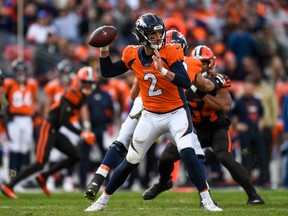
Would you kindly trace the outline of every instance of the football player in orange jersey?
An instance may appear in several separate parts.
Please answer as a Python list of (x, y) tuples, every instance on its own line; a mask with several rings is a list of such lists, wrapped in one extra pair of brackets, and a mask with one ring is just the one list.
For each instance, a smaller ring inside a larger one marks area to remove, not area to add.
[(7, 127), (7, 131), (9, 139), (8, 145), (9, 153), (9, 168), (14, 175), (22, 169), (20, 168), (30, 163), (30, 155), (34, 146), (33, 131), (33, 115), (40, 110), (40, 102), (39, 98), (38, 93), (39, 88), (37, 80), (32, 78), (28, 78), (28, 65), (24, 60), (20, 59), (16, 59), (11, 62), (11, 67), (13, 74), (13, 78), (6, 78), (4, 81), (4, 92), (6, 97), (8, 101), (7, 114), (8, 118)]
[(60, 127), (64, 125), (70, 130), (79, 135), (88, 143), (93, 144), (96, 139), (95, 135), (90, 131), (86, 129), (81, 130), (73, 126), (69, 120), (75, 111), (79, 110), (85, 102), (86, 96), (90, 95), (95, 87), (96, 77), (95, 71), (90, 67), (82, 67), (77, 73), (75, 80), (75, 84), (65, 91), (64, 95), (50, 107), (50, 110), (47, 118), (43, 122), (40, 129), (40, 134), (38, 140), (35, 159), (36, 161), (32, 164), (28, 166), (23, 170), (14, 178), (12, 178), (8, 184), (1, 185), (1, 190), (3, 194), (12, 199), (16, 199), (17, 197), (13, 190), (14, 186), (20, 181), (38, 171), (42, 170), (49, 157), (49, 154), (53, 146), (54, 146), (62, 152), (66, 154), (68, 158), (62, 160), (57, 163), (48, 170), (38, 174), (36, 179), (45, 193), (50, 196), (50, 193), (46, 185), (46, 180), (48, 176), (62, 169), (70, 166), (76, 163), (79, 159), (77, 148), (69, 141), (67, 137), (62, 135), (59, 132)]
[[(108, 46), (100, 48), (100, 60), (101, 72), (104, 77), (113, 77), (124, 73), (130, 69), (134, 72), (140, 87), (140, 92), (143, 103), (144, 109), (134, 132), (132, 141), (125, 159), (116, 169), (105, 190), (95, 203), (94, 203), (84, 211), (99, 211), (105, 208), (111, 196), (124, 182), (128, 176), (139, 164), (149, 148), (159, 136), (167, 133), (174, 137), (178, 150), (187, 170), (189, 177), (198, 190), (202, 199), (204, 208), (209, 211), (222, 211), (222, 209), (216, 206), (211, 198), (200, 163), (194, 151), (202, 150), (196, 135), (192, 130), (193, 126), (191, 117), (184, 93), (183, 88), (188, 89), (192, 85), (183, 64), (184, 57), (183, 50), (179, 44), (165, 44), (166, 36), (166, 28), (162, 19), (155, 14), (148, 13), (141, 16), (136, 22), (135, 30), (137, 39), (141, 45), (136, 46), (132, 45), (125, 48), (122, 55), (122, 59), (114, 63), (110, 59)], [(203, 91), (210, 91), (223, 85), (222, 80), (218, 78), (214, 80), (205, 80), (198, 73), (196, 86)], [(198, 70), (201, 71), (201, 62), (199, 61)]]
[[(242, 165), (237, 162), (233, 157), (231, 153), (232, 149), (232, 145), (229, 132), (230, 121), (226, 115), (227, 112), (231, 109), (232, 101), (229, 91), (229, 87), (231, 86), (231, 81), (225, 74), (223, 76), (227, 83), (220, 88), (207, 93), (200, 91), (193, 85), (192, 89), (187, 91), (186, 94), (188, 100), (192, 108), (191, 112), (193, 124), (196, 130), (202, 148), (211, 147), (213, 150), (216, 157), (221, 164), (228, 169), (233, 178), (245, 191), (248, 197), (247, 204), (264, 204), (264, 202), (255, 189), (250, 180), (247, 172)], [(174, 163), (180, 159), (177, 149), (173, 144), (169, 143), (165, 148), (160, 157), (158, 166), (160, 175), (159, 182), (155, 184), (143, 193), (143, 198), (146, 200), (154, 199), (157, 195), (166, 190), (172, 188), (171, 174), (174, 167)], [(190, 55), (195, 58), (201, 60), (202, 64), (202, 77), (213, 78), (217, 75), (214, 71), (216, 57), (210, 48), (201, 44), (193, 49)]]
[(45, 119), (48, 115), (49, 111), (51, 105), (56, 101), (60, 100), (61, 97), (66, 89), (71, 85), (72, 79), (75, 75), (74, 70), (73, 72), (73, 67), (70, 61), (66, 59), (64, 59), (58, 63), (56, 67), (58, 75), (57, 78), (50, 81), (44, 86), (45, 98), (43, 116)]
[[(61, 97), (64, 93), (73, 83), (73, 78), (75, 78), (75, 74), (73, 66), (71, 62), (67, 59), (64, 59), (58, 63), (56, 67), (58, 74), (57, 78), (52, 80), (45, 85), (44, 90), (45, 94), (44, 111), (43, 117), (46, 118), (49, 112), (50, 107), (54, 102), (59, 101)], [(79, 129), (81, 128), (80, 117), (82, 122), (83, 127), (87, 127), (87, 130), (91, 130), (91, 124), (89, 118), (89, 113), (88, 108), (86, 102), (81, 108), (79, 112), (77, 111), (71, 116), (70, 121), (73, 125)], [(59, 130), (60, 133), (67, 137), (74, 146), (78, 145), (80, 137), (76, 134), (71, 131), (64, 126), (62, 126)], [(69, 168), (66, 175), (64, 176), (63, 183), (63, 190), (68, 192), (73, 190), (73, 180), (71, 176), (74, 168)], [(61, 153), (57, 148), (52, 148), (49, 158), (50, 166), (58, 161), (64, 159), (65, 155)], [(49, 189), (53, 190), (55, 180), (53, 175), (47, 180), (47, 185)]]
[[(134, 103), (129, 115), (123, 123), (119, 132), (119, 135), (109, 148), (106, 154), (99, 167), (90, 181), (84, 194), (85, 197), (91, 200), (95, 199), (98, 192), (105, 179), (110, 171), (116, 167), (121, 161), (122, 157), (126, 155), (128, 149), (135, 129), (143, 109), (143, 105), (141, 97), (138, 97), (140, 89), (138, 84), (137, 79), (134, 79), (133, 85), (130, 92), (130, 96)], [(186, 39), (180, 32), (173, 30), (168, 30), (166, 36), (166, 43), (176, 43), (180, 44), (183, 49), (185, 55), (187, 54), (188, 46)], [(199, 60), (190, 57), (188, 58), (185, 57), (184, 64), (186, 67), (191, 81), (195, 81), (195, 75), (200, 72), (194, 69), (194, 64), (199, 65)], [(196, 153), (204, 170), (205, 170), (204, 157), (204, 151), (198, 151)], [(170, 182), (166, 189), (171, 188)]]

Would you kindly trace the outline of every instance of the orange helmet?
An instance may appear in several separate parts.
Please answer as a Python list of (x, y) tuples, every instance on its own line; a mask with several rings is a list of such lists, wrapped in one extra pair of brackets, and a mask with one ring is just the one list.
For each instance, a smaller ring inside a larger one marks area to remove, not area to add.
[(89, 66), (85, 66), (85, 67), (80, 68), (78, 72), (77, 73), (77, 79), (79, 80), (80, 86), (81, 89), (83, 94), (88, 95), (92, 93), (92, 92), (96, 87), (97, 77), (96, 73), (93, 69), (93, 68)]
[(201, 45), (197, 46), (191, 51), (190, 56), (194, 57), (194, 58), (198, 59), (202, 62), (208, 62), (208, 67), (204, 69), (203, 67), (202, 71), (202, 75), (204, 76), (208, 76), (208, 74), (213, 73), (214, 70), (216, 65), (216, 60), (215, 62), (216, 57), (213, 52), (210, 48), (204, 45)]

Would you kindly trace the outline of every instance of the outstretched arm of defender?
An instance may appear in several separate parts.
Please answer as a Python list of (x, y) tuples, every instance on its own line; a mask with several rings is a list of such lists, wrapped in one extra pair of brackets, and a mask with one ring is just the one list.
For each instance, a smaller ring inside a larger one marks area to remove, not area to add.
[(226, 82), (225, 78), (220, 74), (217, 74), (215, 78), (211, 79), (207, 79), (202, 77), (201, 73), (198, 73), (196, 76), (194, 86), (201, 91), (205, 92), (209, 92), (214, 90), (217, 89), (221, 88)]
[(214, 110), (225, 113), (225, 114), (230, 111), (232, 104), (232, 99), (228, 88), (220, 88), (217, 92), (215, 96), (214, 96), (210, 94), (206, 94), (202, 99), (208, 106)]

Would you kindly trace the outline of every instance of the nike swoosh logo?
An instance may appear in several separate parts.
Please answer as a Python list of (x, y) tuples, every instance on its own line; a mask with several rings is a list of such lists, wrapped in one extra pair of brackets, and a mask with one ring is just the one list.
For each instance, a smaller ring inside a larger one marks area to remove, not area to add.
[(177, 47), (176, 50), (177, 50), (181, 47)]
[(94, 182), (92, 182), (92, 185), (98, 186), (98, 184)]

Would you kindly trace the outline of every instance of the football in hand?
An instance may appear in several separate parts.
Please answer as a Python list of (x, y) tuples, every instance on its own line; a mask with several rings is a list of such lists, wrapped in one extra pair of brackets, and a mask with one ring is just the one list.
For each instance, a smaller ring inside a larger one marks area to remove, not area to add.
[(117, 30), (115, 27), (111, 26), (104, 26), (106, 25), (102, 26), (93, 31), (88, 42), (89, 45), (95, 47), (104, 47), (112, 43), (115, 39), (117, 35)]

